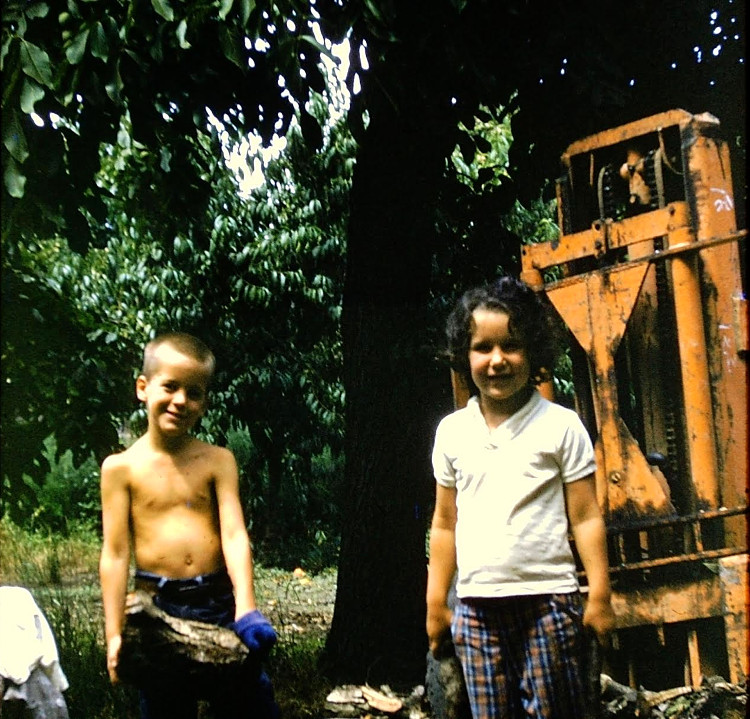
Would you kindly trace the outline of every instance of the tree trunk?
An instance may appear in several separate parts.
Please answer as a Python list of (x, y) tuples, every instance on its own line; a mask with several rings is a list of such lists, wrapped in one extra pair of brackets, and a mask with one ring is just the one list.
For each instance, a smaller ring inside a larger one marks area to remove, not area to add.
[[(354, 179), (343, 318), (344, 378), (346, 393), (346, 462), (342, 533), (336, 602), (325, 654), (326, 669), (336, 679), (348, 682), (411, 682), (424, 680), (427, 645), (425, 631), (426, 531), (433, 494), (430, 453), (436, 418), (435, 388), (449, 380), (436, 370), (435, 348), (428, 346), (426, 316), (430, 282), (435, 206), (449, 147), (446, 138), (428, 129), (435, 116), (417, 98), (396, 108), (384, 93), (369, 100), (370, 123), (359, 154)], [(420, 78), (401, 75), (402, 95), (417, 97)]]

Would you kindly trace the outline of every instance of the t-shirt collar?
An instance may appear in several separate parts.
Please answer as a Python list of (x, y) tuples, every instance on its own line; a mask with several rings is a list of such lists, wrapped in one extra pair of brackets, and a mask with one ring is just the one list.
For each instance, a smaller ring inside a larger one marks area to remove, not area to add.
[(513, 414), (492, 430), (488, 427), (481, 410), (478, 396), (472, 396), (467, 403), (467, 407), (474, 421), (480, 424), (489, 437), (493, 442), (505, 438), (511, 438), (522, 428), (529, 416), (533, 414), (541, 402), (542, 397), (536, 387), (532, 392), (528, 401)]

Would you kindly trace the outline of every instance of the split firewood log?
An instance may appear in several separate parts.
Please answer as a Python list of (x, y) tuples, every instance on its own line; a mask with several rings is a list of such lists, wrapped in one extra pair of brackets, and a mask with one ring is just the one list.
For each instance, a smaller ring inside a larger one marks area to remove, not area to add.
[(118, 675), (122, 681), (139, 687), (158, 686), (166, 682), (182, 681), (193, 690), (211, 686), (219, 676), (225, 677), (227, 672), (239, 672), (248, 660), (249, 650), (232, 630), (211, 624), (173, 617), (154, 605), (152, 598), (147, 592), (139, 590), (128, 596), (118, 669)]

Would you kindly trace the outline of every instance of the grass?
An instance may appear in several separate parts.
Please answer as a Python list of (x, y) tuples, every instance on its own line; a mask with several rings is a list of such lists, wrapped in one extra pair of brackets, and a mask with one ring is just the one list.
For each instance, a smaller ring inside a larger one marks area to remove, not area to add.
[[(26, 532), (4, 518), (0, 522), (0, 585), (17, 585), (29, 589), (48, 620), (56, 639), (62, 668), (70, 684), (65, 696), (71, 719), (135, 719), (139, 716), (136, 690), (122, 685), (112, 686), (107, 676), (103, 632), (103, 617), (97, 571), (100, 544), (96, 532), (78, 527), (66, 537)], [(259, 607), (270, 619), (279, 633), (279, 641), (268, 663), (268, 669), (284, 719), (306, 719), (322, 713), (325, 697), (331, 687), (317, 668), (332, 613), (337, 574), (330, 569), (312, 577), (298, 570), (294, 573), (256, 566), (256, 591)]]

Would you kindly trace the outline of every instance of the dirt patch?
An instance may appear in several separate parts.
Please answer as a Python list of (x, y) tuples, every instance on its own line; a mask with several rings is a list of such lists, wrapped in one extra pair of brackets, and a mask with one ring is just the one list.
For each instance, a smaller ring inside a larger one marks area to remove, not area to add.
[(269, 619), (281, 636), (294, 634), (322, 637), (329, 631), (332, 620), (336, 591), (337, 573), (335, 569), (330, 569), (313, 576), (299, 568), (292, 572), (276, 569), (256, 568), (256, 594), (259, 608)]

